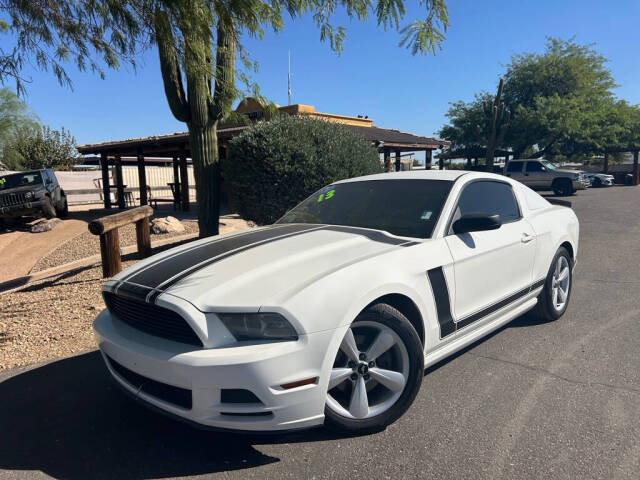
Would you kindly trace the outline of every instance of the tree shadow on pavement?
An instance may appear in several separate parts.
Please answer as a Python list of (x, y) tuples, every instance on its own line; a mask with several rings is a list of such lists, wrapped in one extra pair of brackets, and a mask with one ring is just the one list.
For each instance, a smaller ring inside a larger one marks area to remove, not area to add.
[(254, 467), (280, 461), (256, 450), (252, 444), (253, 437), (198, 430), (150, 411), (124, 396), (111, 381), (98, 351), (54, 362), (10, 377), (0, 383), (0, 469), (41, 471), (53, 477), (68, 479), (107, 478), (111, 479), (156, 478), (194, 475)]

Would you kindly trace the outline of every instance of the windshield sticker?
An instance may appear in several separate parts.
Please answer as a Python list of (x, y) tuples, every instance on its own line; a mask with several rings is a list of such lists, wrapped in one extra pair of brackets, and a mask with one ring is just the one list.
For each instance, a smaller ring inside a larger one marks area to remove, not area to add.
[(6, 183), (6, 179), (4, 178), (0, 178), (0, 185), (2, 185)]
[(431, 219), (433, 212), (431, 211), (424, 211), (421, 216), (421, 220), (425, 220), (427, 221)]
[(332, 199), (335, 193), (335, 189), (332, 189), (328, 191), (328, 192), (320, 194), (317, 201), (319, 203), (323, 201), (323, 200), (327, 200)]

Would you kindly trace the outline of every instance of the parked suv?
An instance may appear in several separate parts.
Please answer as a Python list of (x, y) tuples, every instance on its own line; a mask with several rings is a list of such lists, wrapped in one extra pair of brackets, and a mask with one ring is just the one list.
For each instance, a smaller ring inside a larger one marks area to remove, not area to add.
[(0, 176), (0, 225), (8, 218), (15, 218), (25, 216), (43, 215), (48, 219), (56, 216), (65, 217), (68, 212), (67, 198), (54, 173), (51, 169), (43, 169), (16, 173)]
[(539, 190), (553, 190), (554, 194), (562, 196), (568, 196), (573, 194), (577, 190), (585, 189), (590, 183), (583, 172), (579, 171), (559, 168), (547, 160), (538, 159), (510, 160), (505, 167), (505, 175), (521, 182), (531, 188)]

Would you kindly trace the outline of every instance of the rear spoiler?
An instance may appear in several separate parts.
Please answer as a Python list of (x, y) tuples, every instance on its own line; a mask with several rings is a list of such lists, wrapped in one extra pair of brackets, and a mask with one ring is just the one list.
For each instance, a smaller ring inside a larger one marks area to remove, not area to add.
[(546, 200), (550, 203), (554, 205), (564, 206), (565, 207), (572, 208), (572, 204), (570, 201), (553, 198), (546, 198)]

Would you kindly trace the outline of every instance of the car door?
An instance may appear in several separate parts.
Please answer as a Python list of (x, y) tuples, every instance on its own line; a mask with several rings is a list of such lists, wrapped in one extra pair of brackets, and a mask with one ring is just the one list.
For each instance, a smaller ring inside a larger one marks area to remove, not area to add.
[(524, 183), (524, 173), (523, 175), (524, 162), (520, 161), (510, 161), (507, 163), (505, 175), (514, 179), (520, 181)]
[(526, 185), (532, 188), (541, 188), (550, 185), (548, 172), (546, 168), (538, 161), (527, 161), (525, 165), (524, 173)]
[(445, 239), (452, 256), (455, 284), (455, 297), (452, 301), (457, 330), (470, 325), (481, 325), (484, 319), (503, 305), (505, 300), (528, 288), (531, 284), (536, 242), (533, 228), (522, 216), (516, 197), (510, 184), (496, 180), (475, 180), (465, 185), (460, 194), (449, 225), (462, 215), (473, 213), (481, 213), (491, 215), (500, 215), (502, 225), (496, 230), (481, 231), (462, 234), (454, 234), (450, 227)]

